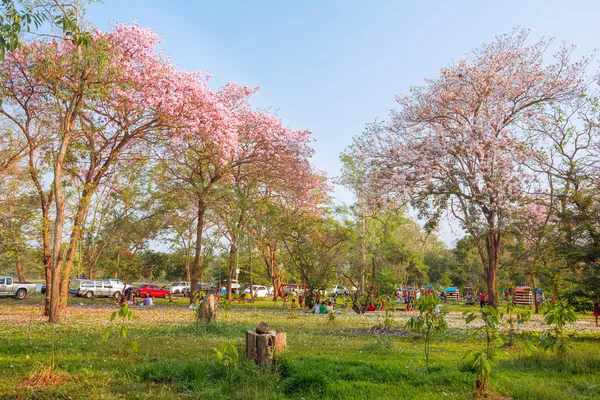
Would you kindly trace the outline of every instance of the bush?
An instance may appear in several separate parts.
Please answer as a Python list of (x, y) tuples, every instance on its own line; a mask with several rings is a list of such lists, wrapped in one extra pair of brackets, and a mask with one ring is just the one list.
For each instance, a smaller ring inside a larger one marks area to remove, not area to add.
[(581, 290), (576, 290), (568, 293), (564, 296), (568, 301), (571, 307), (577, 312), (592, 312), (594, 305), (594, 296), (585, 292)]

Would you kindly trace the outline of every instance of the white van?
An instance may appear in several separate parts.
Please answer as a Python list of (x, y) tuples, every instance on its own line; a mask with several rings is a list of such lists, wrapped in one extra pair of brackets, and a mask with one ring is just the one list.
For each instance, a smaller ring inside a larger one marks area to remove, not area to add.
[(110, 280), (102, 281), (98, 280), (74, 279), (69, 282), (69, 293), (79, 297), (91, 298), (94, 297), (113, 297), (117, 299), (121, 296), (124, 285), (122, 281)]

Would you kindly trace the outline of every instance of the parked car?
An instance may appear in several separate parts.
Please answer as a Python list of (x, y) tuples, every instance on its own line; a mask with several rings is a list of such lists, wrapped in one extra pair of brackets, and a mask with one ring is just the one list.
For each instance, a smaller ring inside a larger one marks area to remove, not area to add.
[(69, 284), (69, 293), (79, 297), (91, 298), (94, 297), (113, 297), (117, 299), (121, 296), (123, 290), (124, 282), (117, 280), (107, 280), (103, 281), (99, 280), (79, 279), (72, 279)]
[(280, 286), (278, 296), (282, 298), (285, 291), (285, 294), (289, 296), (290, 295), (294, 292), (299, 295), (303, 295), (304, 293), (308, 288), (306, 284), (289, 283), (285, 283)]
[(145, 297), (147, 293), (152, 297), (158, 297), (169, 298), (171, 295), (171, 291), (165, 288), (161, 288), (157, 285), (153, 284), (143, 284), (133, 290), (135, 294), (140, 297)]
[(333, 289), (329, 292), (333, 295), (340, 296), (349, 296), (350, 292), (349, 291), (346, 287), (337, 285), (333, 287)]
[(18, 282), (14, 282), (14, 278), (7, 276), (0, 276), (0, 297), (14, 297), (20, 300), (24, 299), (28, 293), (34, 293), (36, 289), (36, 283)]
[[(218, 291), (218, 287), (216, 285), (208, 283), (198, 283), (197, 286), (197, 290), (198, 290), (206, 294), (209, 294), (214, 293)], [(185, 291), (185, 295), (188, 296), (190, 295), (191, 287), (190, 285)]]
[[(239, 284), (237, 280), (233, 279), (231, 285), (231, 292), (234, 294), (238, 294), (241, 292), (242, 288), (240, 284)], [(227, 289), (227, 281), (225, 280), (220, 288), (220, 293), (225, 296)]]
[(123, 292), (128, 288), (133, 286), (129, 284), (125, 284), (122, 280), (116, 279), (106, 279), (102, 282), (107, 282), (111, 284), (113, 288), (122, 292)]
[[(262, 298), (266, 298), (269, 294), (268, 288), (266, 286), (258, 285), (253, 285), (252, 288), (252, 293), (253, 297)], [(244, 293), (250, 293), (250, 287), (249, 287), (244, 290)]]
[(189, 282), (176, 282), (167, 287), (167, 289), (171, 291), (171, 293), (176, 294), (184, 294), (187, 292), (189, 292), (190, 284)]

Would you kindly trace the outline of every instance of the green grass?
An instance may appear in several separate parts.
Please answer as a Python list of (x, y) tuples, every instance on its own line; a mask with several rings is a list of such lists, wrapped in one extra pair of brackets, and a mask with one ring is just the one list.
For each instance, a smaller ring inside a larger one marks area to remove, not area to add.
[[(383, 337), (365, 335), (358, 332), (384, 320), (382, 315), (358, 316), (346, 310), (331, 324), (326, 317), (297, 311), (295, 316), (268, 299), (247, 305), (234, 302), (227, 316), (221, 310), (220, 321), (210, 325), (196, 324), (191, 311), (186, 308), (187, 299), (157, 300), (153, 309), (135, 308), (136, 319), (129, 322), (127, 339), (118, 338), (115, 320), (111, 337), (105, 344), (101, 337), (116, 306), (108, 299), (72, 299), (67, 323), (51, 326), (38, 317), (40, 300), (32, 297), (22, 302), (0, 298), (0, 399), (77, 399), (81, 398), (104, 399), (352, 399), (468, 399), (473, 392), (475, 377), (468, 359), (462, 359), (466, 351), (482, 349), (484, 343), (469, 338), (460, 322), (460, 314), (466, 307), (459, 305), (449, 307), (454, 323), (447, 333), (434, 339), (430, 367), (424, 368), (423, 344), (421, 336)], [(588, 321), (575, 332), (566, 359), (550, 353), (539, 352), (529, 355), (518, 349), (501, 349), (491, 379), (494, 392), (516, 399), (600, 399), (600, 330), (593, 329)], [(244, 360), (244, 332), (261, 321), (265, 321), (275, 329), (287, 332), (288, 350), (273, 369), (264, 370)], [(27, 378), (49, 365), (52, 343), (54, 337), (58, 374), (67, 378), (62, 383), (45, 388), (25, 387)], [(239, 366), (228, 370), (215, 361), (213, 349), (226, 342), (237, 345), (241, 358)], [(400, 328), (408, 316), (406, 312), (396, 312)], [(130, 352), (129, 340), (137, 340), (138, 352)], [(517, 346), (525, 339), (518, 335)]]

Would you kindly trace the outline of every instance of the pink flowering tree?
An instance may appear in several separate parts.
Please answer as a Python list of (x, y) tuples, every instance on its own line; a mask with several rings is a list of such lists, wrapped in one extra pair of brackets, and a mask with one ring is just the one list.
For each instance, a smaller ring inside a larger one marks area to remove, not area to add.
[[(192, 303), (194, 293), (197, 289), (199, 274), (202, 269), (202, 238), (206, 229), (207, 213), (220, 198), (219, 188), (229, 176), (231, 165), (231, 155), (238, 151), (237, 135), (240, 121), (235, 112), (248, 108), (246, 100), (256, 90), (231, 82), (214, 95), (214, 100), (211, 104), (214, 108), (213, 119), (210, 124), (179, 124), (163, 140), (160, 146), (155, 148), (155, 155), (159, 160), (164, 190), (179, 197), (189, 204), (193, 204), (196, 214), (196, 219), (194, 259), (190, 271), (191, 294), (190, 299)], [(206, 99), (201, 97), (193, 97), (188, 100), (191, 104), (185, 119), (194, 122), (196, 111), (205, 108)]]
[[(155, 33), (137, 26), (118, 25), (110, 32), (92, 32), (88, 47), (81, 47), (68, 40), (40, 41), (29, 42), (8, 54), (1, 70), (15, 84), (5, 85), (3, 95), (5, 113), (13, 117), (12, 122), (27, 137), (25, 121), (40, 126), (46, 121), (44, 134), (47, 144), (45, 158), (52, 161), (53, 189), (55, 208), (50, 294), (49, 320), (58, 321), (65, 311), (69, 278), (81, 234), (82, 224), (94, 194), (106, 178), (127, 165), (129, 161), (147, 152), (147, 147), (167, 132), (184, 126), (206, 131), (221, 117), (219, 99), (208, 88), (202, 74), (177, 71), (169, 61), (154, 51), (159, 41)], [(68, 189), (77, 193), (77, 203), (66, 209), (64, 180), (70, 178)], [(67, 248), (63, 249), (63, 233), (66, 219), (70, 230)]]
[[(228, 297), (231, 298), (231, 282), (237, 266), (239, 243), (241, 238), (248, 235), (256, 225), (252, 223), (254, 214), (267, 203), (272, 204), (281, 200), (310, 212), (315, 209), (317, 200), (314, 190), (321, 185), (309, 162), (313, 152), (310, 146), (311, 132), (302, 130), (294, 130), (284, 127), (279, 118), (267, 113), (245, 110), (238, 114), (240, 121), (238, 132), (238, 150), (232, 154), (229, 162), (229, 176), (222, 188), (221, 200), (216, 205), (215, 209), (223, 233), (230, 243), (227, 288)], [(267, 263), (267, 273), (275, 287), (279, 287), (278, 275), (271, 263)], [(268, 249), (261, 236), (255, 236), (254, 240), (262, 254)]]
[(497, 308), (496, 282), (502, 238), (517, 215), (514, 211), (521, 208), (531, 187), (539, 184), (524, 164), (535, 155), (521, 128), (526, 122), (540, 118), (547, 104), (563, 101), (579, 95), (584, 84), (583, 71), (588, 61), (572, 62), (570, 58), (572, 48), (563, 47), (555, 56), (555, 62), (545, 66), (543, 57), (553, 40), (544, 40), (526, 47), (527, 31), (519, 30), (499, 37), (493, 42), (474, 50), (469, 56), (442, 69), (439, 78), (426, 80), (426, 85), (412, 89), (409, 95), (396, 97), (401, 109), (392, 114), (389, 127), (371, 132), (356, 140), (353, 148), (369, 172), (369, 183), (378, 189), (378, 201), (411, 202), (428, 221), (428, 226), (433, 228), (443, 213), (448, 213), (458, 220), (465, 231), (475, 240), (483, 268), (483, 278), (487, 284), (489, 304)]

